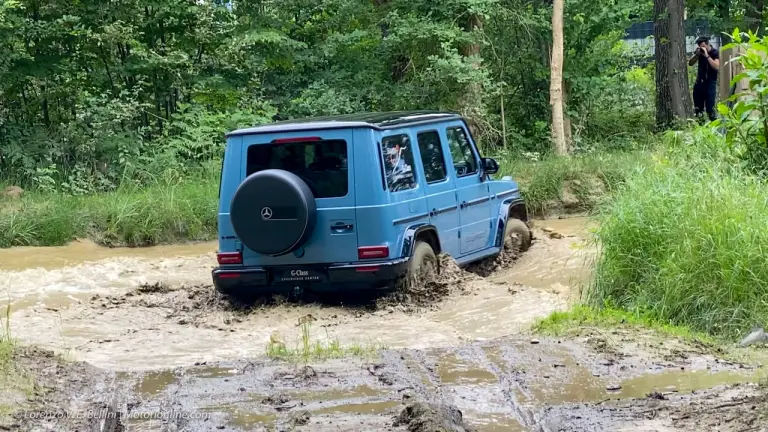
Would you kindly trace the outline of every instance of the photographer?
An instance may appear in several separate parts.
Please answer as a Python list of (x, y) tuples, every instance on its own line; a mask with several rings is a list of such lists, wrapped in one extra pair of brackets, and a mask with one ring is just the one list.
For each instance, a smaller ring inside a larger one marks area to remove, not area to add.
[(696, 117), (701, 115), (705, 108), (710, 120), (715, 120), (715, 114), (714, 107), (717, 94), (717, 77), (720, 64), (719, 57), (719, 51), (711, 46), (708, 37), (699, 37), (696, 41), (697, 47), (693, 56), (688, 60), (689, 67), (698, 61), (698, 71), (696, 81), (693, 88), (693, 98)]

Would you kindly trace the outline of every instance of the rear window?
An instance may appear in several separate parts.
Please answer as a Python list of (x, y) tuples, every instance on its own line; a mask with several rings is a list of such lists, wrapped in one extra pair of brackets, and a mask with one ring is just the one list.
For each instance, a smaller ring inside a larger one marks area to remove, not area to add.
[(291, 172), (301, 178), (309, 187), (316, 198), (330, 198), (347, 196), (348, 190), (347, 145), (345, 140), (314, 141), (251, 145), (247, 152), (247, 166), (246, 171), (248, 175), (267, 169), (279, 169)]

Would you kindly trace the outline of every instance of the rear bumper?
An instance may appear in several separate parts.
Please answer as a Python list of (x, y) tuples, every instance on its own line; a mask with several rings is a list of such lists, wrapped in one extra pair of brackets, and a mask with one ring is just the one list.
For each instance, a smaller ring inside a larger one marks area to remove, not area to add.
[[(402, 258), (395, 260), (349, 264), (262, 267), (226, 268), (217, 267), (212, 272), (213, 283), (218, 291), (224, 293), (277, 293), (298, 287), (315, 291), (361, 290), (393, 288), (397, 280), (406, 273), (409, 259)], [(287, 272), (300, 270), (309, 271), (320, 280), (303, 280), (299, 276), (297, 280), (285, 281), (279, 280), (278, 275)]]

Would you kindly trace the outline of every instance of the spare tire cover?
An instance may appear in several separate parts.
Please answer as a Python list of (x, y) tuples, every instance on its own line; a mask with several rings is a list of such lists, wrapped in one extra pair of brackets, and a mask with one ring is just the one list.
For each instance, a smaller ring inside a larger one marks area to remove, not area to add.
[(230, 217), (235, 233), (245, 246), (257, 253), (275, 256), (286, 254), (297, 249), (308, 240), (315, 226), (316, 220), (316, 205), (313, 193), (304, 181), (294, 174), (284, 170), (268, 169), (250, 175), (241, 184), (236, 191), (231, 202)]

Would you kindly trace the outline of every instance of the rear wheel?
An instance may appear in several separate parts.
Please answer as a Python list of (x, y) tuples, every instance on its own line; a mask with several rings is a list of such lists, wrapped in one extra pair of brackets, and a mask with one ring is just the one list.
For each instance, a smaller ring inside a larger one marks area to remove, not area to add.
[(509, 218), (506, 225), (504, 240), (504, 249), (507, 250), (511, 248), (514, 244), (513, 235), (518, 235), (520, 242), (520, 251), (523, 252), (529, 249), (532, 239), (532, 235), (529, 227), (521, 219)]
[(421, 282), (434, 280), (438, 273), (438, 263), (436, 255), (430, 244), (424, 241), (417, 241), (414, 252), (410, 260), (408, 273), (411, 280)]

